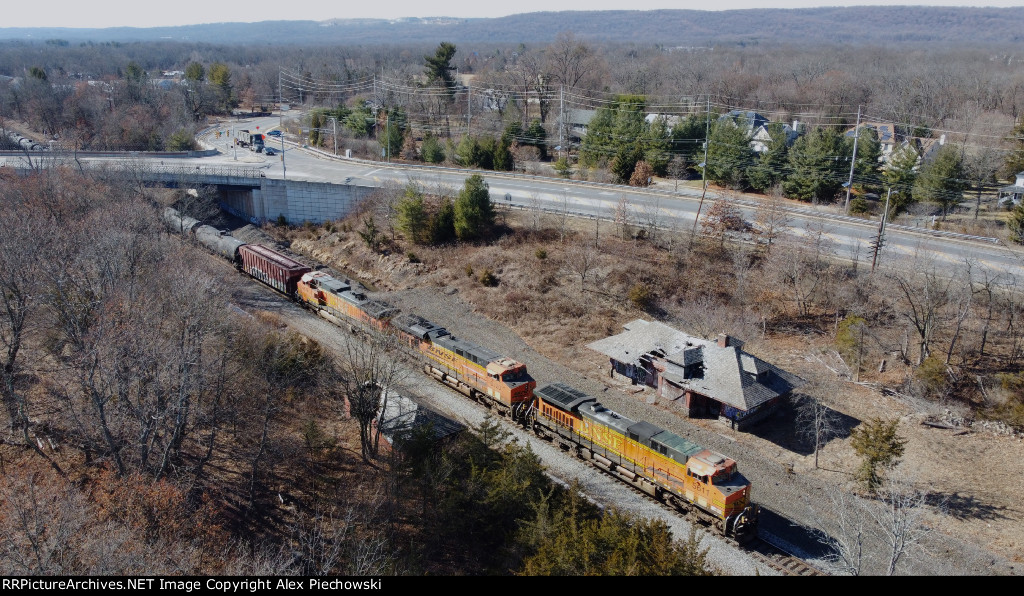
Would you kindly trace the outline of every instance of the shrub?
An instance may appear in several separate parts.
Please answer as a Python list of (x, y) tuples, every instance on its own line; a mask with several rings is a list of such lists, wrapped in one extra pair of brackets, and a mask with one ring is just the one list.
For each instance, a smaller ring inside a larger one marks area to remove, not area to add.
[(499, 281), (498, 279), (490, 269), (485, 268), (480, 275), (479, 280), (482, 285), (489, 287), (493, 287), (498, 285)]
[(858, 197), (851, 199), (849, 207), (849, 212), (852, 214), (870, 214), (871, 210), (871, 206), (869, 202), (862, 198)]
[(536, 259), (543, 260), (547, 258), (547, 254), (546, 250), (542, 248), (538, 248), (535, 252)]
[(915, 371), (915, 377), (919, 381), (926, 396), (933, 397), (938, 397), (945, 388), (947, 383), (946, 374), (946, 364), (939, 358), (930, 355)]
[(465, 268), (466, 273), (468, 278), (473, 276), (474, 272), (473, 268), (471, 264), (467, 264)]
[(628, 298), (633, 305), (637, 308), (646, 311), (653, 305), (654, 297), (650, 287), (646, 284), (641, 282), (632, 286), (628, 294)]
[(411, 251), (407, 252), (407, 258), (410, 263), (419, 263), (421, 262), (417, 255)]

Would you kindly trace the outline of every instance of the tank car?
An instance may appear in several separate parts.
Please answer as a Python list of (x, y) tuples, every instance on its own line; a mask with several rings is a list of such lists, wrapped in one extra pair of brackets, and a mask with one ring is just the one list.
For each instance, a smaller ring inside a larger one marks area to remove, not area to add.
[(561, 383), (544, 385), (533, 393), (536, 399), (531, 415), (535, 432), (576, 450), (579, 455), (656, 498), (684, 512), (694, 509), (723, 535), (732, 537), (738, 542), (746, 542), (756, 536), (758, 507), (751, 502), (751, 484), (738, 470), (735, 461), (645, 421), (634, 421), (603, 406), (593, 397)]

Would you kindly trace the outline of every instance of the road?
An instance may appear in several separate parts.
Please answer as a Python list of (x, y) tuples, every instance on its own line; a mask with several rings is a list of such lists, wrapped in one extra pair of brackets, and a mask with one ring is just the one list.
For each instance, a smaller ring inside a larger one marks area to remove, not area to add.
[[(169, 159), (135, 154), (138, 159), (159, 160), (166, 165), (227, 166), (260, 167), (268, 177), (321, 182), (378, 185), (416, 181), (429, 188), (440, 185), (458, 189), (472, 172), (485, 176), (494, 202), (522, 208), (539, 208), (558, 213), (567, 212), (610, 220), (624, 200), (638, 226), (655, 221), (659, 227), (687, 231), (693, 229), (699, 211), (703, 214), (720, 194), (710, 189), (702, 202), (699, 190), (680, 188), (678, 192), (591, 183), (583, 183), (509, 173), (497, 173), (424, 166), (412, 166), (339, 158), (324, 152), (316, 152), (269, 136), (268, 144), (280, 153), (271, 157), (231, 146), (229, 133), (217, 138), (212, 129), (199, 137), (201, 141), (221, 152), (217, 155), (203, 158)], [(1001, 243), (948, 234), (943, 236), (926, 230), (889, 225), (886, 230), (884, 247), (879, 256), (880, 263), (923, 258), (934, 261), (936, 266), (952, 268), (969, 260), (976, 266), (1017, 276), (1024, 274), (1024, 253)], [(821, 233), (839, 257), (870, 264), (872, 255), (870, 246), (878, 231), (878, 222), (841, 215), (836, 207), (808, 206), (797, 209), (786, 208), (788, 233), (798, 236)], [(279, 126), (279, 116), (236, 121), (222, 125), (221, 129), (230, 133), (231, 127), (270, 131)], [(737, 204), (747, 222), (756, 220), (756, 201), (739, 198)], [(8, 162), (17, 162), (21, 158), (7, 158)]]
[[(479, 172), (487, 180), (493, 201), (523, 208), (540, 208), (559, 213), (564, 210), (611, 220), (623, 197), (637, 222), (656, 221), (660, 227), (679, 230), (692, 230), (699, 209), (703, 214), (719, 194), (709, 189), (702, 203), (699, 191), (681, 187), (678, 192), (636, 189), (624, 186), (574, 182), (508, 173)], [(274, 149), (284, 149), (284, 154), (269, 158), (246, 151), (242, 163), (258, 162), (272, 178), (282, 177), (321, 182), (348, 182), (376, 185), (392, 182), (402, 184), (414, 179), (428, 187), (442, 185), (459, 189), (471, 171), (448, 168), (398, 165), (340, 158), (303, 149), (270, 136)], [(1018, 276), (1024, 274), (1024, 254), (1001, 243), (950, 236), (937, 236), (927, 231), (888, 225), (879, 262), (894, 259), (934, 259), (938, 267), (961, 265), (968, 259), (985, 268)], [(822, 233), (840, 257), (871, 263), (871, 242), (877, 236), (878, 222), (842, 216), (836, 207), (808, 207), (788, 210), (789, 232), (798, 236)], [(279, 117), (251, 119), (246, 125), (270, 131), (278, 126)], [(236, 163), (225, 140), (220, 140), (225, 155), (215, 158), (204, 158), (203, 163)], [(740, 199), (739, 206), (748, 222), (757, 219), (754, 202)]]

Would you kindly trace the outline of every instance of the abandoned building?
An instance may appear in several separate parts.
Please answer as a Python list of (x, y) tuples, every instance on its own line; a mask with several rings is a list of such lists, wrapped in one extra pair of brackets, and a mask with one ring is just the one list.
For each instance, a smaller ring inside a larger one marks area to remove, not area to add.
[(440, 443), (451, 439), (466, 429), (464, 425), (418, 403), (414, 399), (403, 396), (393, 391), (387, 391), (383, 399), (383, 406), (374, 424), (386, 442), (381, 444), (385, 451), (391, 449), (402, 449), (403, 445), (411, 441), (424, 440), (430, 443)]
[(742, 350), (742, 342), (723, 333), (714, 341), (691, 336), (661, 323), (638, 319), (624, 325), (625, 332), (590, 343), (588, 347), (610, 358), (610, 376), (622, 375), (633, 382), (654, 388), (658, 397), (674, 404), (691, 418), (718, 418), (729, 422), (733, 428), (745, 428), (769, 415), (788, 393), (807, 382), (799, 377)]

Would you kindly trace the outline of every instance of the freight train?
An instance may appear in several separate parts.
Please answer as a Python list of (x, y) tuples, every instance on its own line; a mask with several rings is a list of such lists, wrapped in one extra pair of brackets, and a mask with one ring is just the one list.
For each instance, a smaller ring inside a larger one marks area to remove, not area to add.
[(231, 261), (242, 272), (339, 324), (392, 333), (423, 361), (424, 372), (487, 407), (493, 409), (609, 473), (683, 513), (695, 513), (700, 520), (710, 523), (719, 533), (743, 543), (757, 536), (758, 506), (751, 501), (751, 483), (738, 471), (737, 462), (645, 421), (634, 421), (605, 407), (597, 399), (557, 381), (538, 388), (524, 364), (451, 334), (448, 330), (414, 313), (403, 313), (385, 302), (367, 297), (359, 284), (317, 271), (267, 247), (242, 242), (167, 207), (163, 219), (171, 230), (194, 237), (200, 244)]

